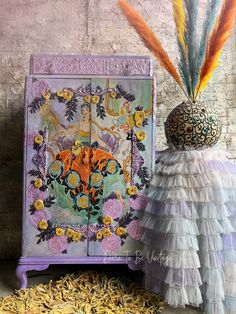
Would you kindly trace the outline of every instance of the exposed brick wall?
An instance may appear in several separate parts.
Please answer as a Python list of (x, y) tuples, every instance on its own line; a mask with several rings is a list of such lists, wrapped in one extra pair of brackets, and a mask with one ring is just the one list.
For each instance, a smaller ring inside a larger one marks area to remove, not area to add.
[[(0, 246), (0, 257), (20, 256), (21, 228), (21, 206), (23, 115), (23, 100), (24, 78), (29, 73), (29, 60), (32, 53), (96, 54), (112, 54), (149, 55), (148, 51), (143, 45), (135, 32), (128, 24), (117, 6), (115, 0), (0, 0), (0, 128), (1, 132), (0, 151), (1, 166), (0, 171), (0, 213), (1, 217), (0, 224), (1, 237)], [(208, 88), (202, 95), (202, 99), (217, 109), (223, 121), (223, 133), (221, 139), (222, 145), (232, 153), (232, 157), (236, 159), (236, 58), (235, 54), (236, 42), (236, 32), (234, 32), (225, 48), (221, 61), (222, 66), (215, 73)], [(174, 25), (172, 17), (171, 1), (161, 0), (147, 0), (143, 1), (135, 0), (129, 0), (134, 7), (139, 10), (149, 24), (158, 35), (173, 61), (176, 63), (178, 59)], [(184, 98), (182, 92), (168, 74), (155, 63), (155, 69), (154, 73), (157, 78), (157, 103), (158, 109), (157, 124), (157, 149), (162, 149), (165, 143), (163, 128), (164, 120), (173, 107), (181, 102)], [(200, 12), (199, 25), (202, 20), (206, 0), (201, 0), (200, 5)]]

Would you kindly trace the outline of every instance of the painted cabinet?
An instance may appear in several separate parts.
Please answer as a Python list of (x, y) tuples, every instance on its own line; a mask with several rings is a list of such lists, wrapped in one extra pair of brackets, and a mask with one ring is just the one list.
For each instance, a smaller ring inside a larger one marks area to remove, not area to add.
[[(23, 252), (17, 271), (18, 277), (22, 280), (22, 264), (27, 264), (29, 269), (44, 269), (51, 263), (74, 263), (99, 261), (99, 257), (123, 257), (134, 256), (140, 248), (141, 227), (138, 218), (138, 212), (145, 204), (143, 193), (145, 187), (149, 184), (153, 163), (154, 132), (153, 97), (153, 81), (151, 77), (113, 76), (43, 75), (34, 74), (27, 77), (25, 99), (25, 158), (24, 181), (23, 226)], [(38, 268), (31, 264), (42, 264)]]

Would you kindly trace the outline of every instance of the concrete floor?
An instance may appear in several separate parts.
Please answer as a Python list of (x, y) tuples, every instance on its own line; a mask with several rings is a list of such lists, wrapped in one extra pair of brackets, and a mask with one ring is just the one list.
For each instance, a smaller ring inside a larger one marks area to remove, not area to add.
[[(127, 265), (51, 265), (47, 270), (39, 272), (35, 271), (28, 272), (28, 286), (32, 286), (36, 285), (40, 283), (47, 283), (50, 279), (57, 278), (68, 273), (77, 271), (82, 270), (88, 270), (88, 269), (101, 271), (105, 270), (109, 272), (120, 272), (130, 278), (135, 280), (139, 279), (142, 274), (139, 272), (133, 272), (127, 269)], [(15, 269), (17, 264), (17, 260), (0, 260), (0, 297), (8, 295), (16, 290), (14, 289), (19, 289), (19, 283), (15, 276)], [(182, 309), (171, 308), (166, 305), (163, 314), (196, 314), (202, 313), (200, 310), (189, 307)]]

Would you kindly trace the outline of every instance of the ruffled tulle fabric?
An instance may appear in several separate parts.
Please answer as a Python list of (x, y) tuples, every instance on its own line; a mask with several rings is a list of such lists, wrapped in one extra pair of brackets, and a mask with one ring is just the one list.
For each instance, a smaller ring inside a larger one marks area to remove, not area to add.
[(171, 148), (157, 154), (155, 171), (152, 178), (150, 186), (147, 192), (147, 206), (139, 213), (143, 229), (141, 240), (143, 244), (143, 253), (145, 258), (142, 268), (145, 274), (143, 284), (146, 289), (163, 294), (168, 304), (176, 307), (188, 305), (199, 307), (207, 314), (236, 314), (236, 165), (229, 160), (225, 152), (216, 147), (211, 149), (178, 151)]

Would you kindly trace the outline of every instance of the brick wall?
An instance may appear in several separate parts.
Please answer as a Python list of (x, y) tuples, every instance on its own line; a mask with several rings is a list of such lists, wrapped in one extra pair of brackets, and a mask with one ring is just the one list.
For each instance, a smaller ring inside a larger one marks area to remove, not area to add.
[[(32, 53), (96, 54), (112, 54), (149, 55), (133, 29), (129, 26), (116, 4), (116, 0), (0, 0), (0, 126), (1, 139), (0, 144), (0, 213), (1, 217), (0, 222), (1, 239), (0, 244), (0, 257), (20, 256), (21, 228), (21, 202), (22, 168), (23, 114), (23, 100), (24, 78), (29, 73), (29, 58)], [(220, 114), (223, 124), (222, 144), (236, 159), (236, 58), (235, 54), (236, 42), (236, 32), (234, 32), (225, 48), (221, 61), (222, 66), (215, 73), (208, 88), (201, 96), (208, 104), (214, 106)], [(176, 63), (178, 57), (174, 26), (172, 15), (171, 1), (161, 0), (147, 0), (143, 1), (135, 0), (129, 0), (134, 7), (140, 11), (149, 24), (158, 35), (173, 61)], [(168, 74), (155, 63), (155, 75), (157, 79), (157, 104), (158, 108), (157, 125), (157, 149), (163, 149), (165, 141), (163, 127), (164, 120), (173, 107), (181, 102), (184, 98), (182, 92)], [(201, 24), (206, 0), (201, 0), (200, 5), (200, 15), (198, 23)]]

